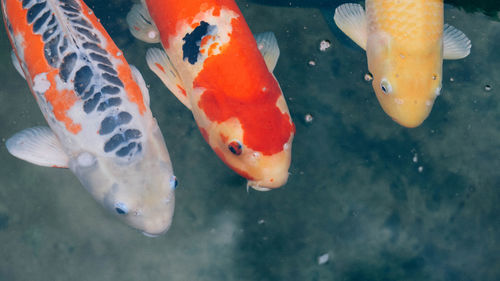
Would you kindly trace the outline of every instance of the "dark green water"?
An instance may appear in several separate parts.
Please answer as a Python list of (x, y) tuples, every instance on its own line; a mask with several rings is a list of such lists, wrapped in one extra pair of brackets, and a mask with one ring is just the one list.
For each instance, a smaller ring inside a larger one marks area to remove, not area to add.
[[(297, 128), (289, 183), (281, 189), (266, 193), (246, 192), (245, 182), (222, 163), (203, 140), (190, 113), (147, 68), (144, 57), (147, 45), (133, 39), (127, 31), (125, 17), (131, 3), (127, 1), (96, 1), (87, 1), (131, 63), (138, 66), (150, 86), (152, 109), (162, 128), (179, 182), (173, 226), (167, 234), (155, 239), (148, 238), (117, 220), (98, 205), (68, 170), (38, 167), (16, 159), (7, 153), (3, 141), (19, 130), (46, 124), (25, 82), (10, 64), (10, 46), (3, 27), (0, 31), (0, 135), (2, 142), (0, 149), (0, 280), (83, 280), (181, 280), (451, 280), (500, 280), (500, 54), (500, 25), (496, 1), (462, 1), (466, 6), (446, 8), (445, 20), (468, 34), (473, 43), (472, 54), (464, 60), (444, 62), (443, 90), (430, 116), (418, 129), (405, 129), (396, 124), (382, 111), (369, 84), (362, 79), (367, 70), (365, 53), (334, 28), (326, 10), (320, 11), (315, 3), (290, 7), (271, 0), (265, 5), (249, 1), (237, 1), (253, 32), (274, 31), (282, 52), (275, 73), (281, 85)], [(324, 38), (333, 43), (326, 52), (319, 52), (319, 44)], [(318, 257), (328, 253), (329, 261), (318, 264)], [(303, 121), (306, 114), (314, 116), (311, 124)]]

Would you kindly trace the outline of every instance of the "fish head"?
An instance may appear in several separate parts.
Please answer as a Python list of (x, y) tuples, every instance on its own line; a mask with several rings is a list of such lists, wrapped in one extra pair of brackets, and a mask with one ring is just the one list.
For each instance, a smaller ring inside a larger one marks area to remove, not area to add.
[[(201, 132), (205, 139), (223, 162), (240, 175), (248, 179), (248, 186), (260, 191), (265, 191), (282, 186), (287, 182), (291, 158), (292, 141), (295, 131), (295, 127), (291, 120), (285, 100), (278, 85), (275, 89), (270, 88), (264, 89), (263, 100), (237, 98), (232, 104), (226, 104), (233, 99), (224, 94), (224, 100), (218, 100), (217, 96), (205, 92), (198, 103), (202, 108), (217, 108), (215, 115), (208, 110), (202, 112), (194, 112)], [(275, 95), (271, 102), (266, 98), (266, 94)], [(269, 89), (279, 91), (273, 94), (265, 91)]]
[(171, 224), (174, 211), (175, 201), (174, 191), (177, 185), (177, 181), (173, 173), (172, 167), (168, 152), (158, 125), (154, 120), (150, 134), (145, 137), (140, 149), (133, 157), (126, 159), (122, 157), (111, 157), (107, 155), (96, 155), (87, 151), (82, 151), (71, 158), (69, 167), (77, 176), (85, 188), (104, 206), (131, 226), (142, 231), (146, 236), (157, 236), (167, 231)]
[(291, 160), (291, 149), (293, 134), (282, 146), (282, 150), (271, 154), (266, 154), (248, 145), (245, 141), (245, 136), (240, 121), (236, 118), (232, 118), (222, 123), (213, 123), (206, 129), (201, 129), (203, 134), (219, 158), (228, 166), (240, 175), (248, 180), (248, 186), (260, 191), (266, 191), (270, 189), (279, 187), (285, 184), (288, 178), (288, 171)]
[(367, 50), (369, 70), (373, 75), (372, 85), (378, 100), (385, 112), (396, 122), (403, 126), (412, 128), (418, 126), (426, 119), (430, 112), (434, 103), (435, 99), (440, 93), (442, 85), (442, 52), (439, 47), (422, 50), (410, 51), (391, 44), (381, 44), (378, 46), (368, 46)]

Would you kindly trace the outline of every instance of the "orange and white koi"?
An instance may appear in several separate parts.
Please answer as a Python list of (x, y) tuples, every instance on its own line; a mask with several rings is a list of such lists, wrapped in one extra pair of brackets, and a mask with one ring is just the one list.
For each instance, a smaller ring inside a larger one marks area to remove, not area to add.
[(130, 66), (91, 10), (80, 0), (2, 0), (1, 5), (8, 34), (14, 50), (13, 61), (16, 68), (26, 80), (49, 126), (26, 129), (14, 135), (5, 143), (9, 152), (18, 158), (43, 166), (69, 168), (93, 197), (132, 226), (143, 231), (147, 235), (159, 235), (170, 227), (174, 210), (174, 190), (177, 184), (167, 149), (159, 128), (149, 108), (149, 94), (140, 72), (135, 67)]
[(338, 27), (348, 36), (361, 47), (366, 50), (369, 70), (373, 75), (373, 87), (380, 103), (385, 112), (396, 122), (407, 127), (417, 127), (428, 117), (436, 98), (440, 93), (442, 85), (442, 65), (443, 59), (460, 59), (466, 57), (470, 52), (471, 44), (469, 39), (460, 31), (451, 26), (443, 24), (443, 0), (407, 0), (403, 1), (383, 0), (367, 0), (365, 3), (366, 13), (359, 4), (343, 4), (336, 9), (334, 19)]
[(253, 36), (239, 9), (233, 0), (188, 0), (184, 1), (168, 0), (161, 1), (147, 0), (141, 5), (134, 6), (127, 17), (131, 33), (137, 38), (147, 42), (162, 42), (165, 52), (158, 49), (149, 49), (146, 56), (149, 66), (182, 103), (191, 110), (203, 136), (218, 156), (230, 167), (239, 174), (249, 180), (248, 185), (258, 190), (267, 190), (281, 186), (286, 183), (291, 159), (291, 147), (295, 130), (284, 97), (277, 81), (271, 72), (275, 67), (279, 54), (279, 49), (274, 35), (269, 33)]

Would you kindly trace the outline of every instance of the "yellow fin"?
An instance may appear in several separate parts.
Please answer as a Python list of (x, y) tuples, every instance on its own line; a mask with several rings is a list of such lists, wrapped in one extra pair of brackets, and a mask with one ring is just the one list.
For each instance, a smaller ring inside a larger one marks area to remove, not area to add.
[(149, 67), (162, 81), (169, 90), (187, 107), (191, 110), (191, 105), (188, 98), (184, 85), (177, 71), (164, 51), (157, 48), (151, 48), (147, 50), (146, 57), (147, 63)]
[(127, 15), (126, 20), (130, 31), (133, 36), (142, 41), (149, 43), (159, 43), (160, 41), (159, 32), (157, 28), (144, 5), (135, 3)]
[(466, 57), (470, 54), (471, 46), (471, 42), (463, 32), (450, 25), (445, 24), (444, 28), (443, 37), (443, 59), (453, 60), (454, 59), (461, 59)]
[(334, 16), (334, 20), (338, 28), (341, 30), (358, 45), (366, 51), (367, 39), (367, 27), (366, 14), (362, 6), (358, 4), (346, 3), (336, 8)]

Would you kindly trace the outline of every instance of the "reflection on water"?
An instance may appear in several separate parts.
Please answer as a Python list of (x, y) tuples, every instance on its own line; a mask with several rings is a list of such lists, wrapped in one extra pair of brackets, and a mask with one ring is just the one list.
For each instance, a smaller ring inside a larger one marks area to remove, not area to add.
[[(144, 57), (147, 46), (129, 36), (124, 17), (131, 4), (128, 0), (115, 1), (87, 1), (131, 63), (137, 65), (150, 87), (152, 108), (164, 133), (179, 182), (176, 211), (172, 228), (166, 235), (155, 239), (148, 238), (112, 217), (95, 202), (69, 171), (37, 167), (13, 158), (1, 145), (0, 231), (1, 247), (0, 280), (351, 280), (499, 280), (500, 191), (498, 168), (500, 164), (500, 55), (500, 24), (496, 18), (499, 4), (495, 1), (460, 1), (464, 9), (448, 6), (444, 20), (465, 32), (473, 42), (472, 55), (461, 61), (445, 61), (443, 69), (443, 90), (427, 120), (417, 129), (402, 128), (387, 117), (379, 106), (370, 84), (363, 79), (367, 70), (365, 53), (334, 28), (329, 10), (319, 10), (315, 4), (327, 1), (283, 1), (303, 4), (291, 7), (277, 1), (265, 6), (252, 1), (237, 1), (254, 32), (275, 31), (282, 52), (275, 73), (281, 84), (297, 127), (289, 184), (279, 190), (263, 193), (245, 191), (245, 181), (222, 164), (203, 140), (190, 113), (147, 68)], [(0, 137), (2, 141), (21, 129), (45, 123), (25, 83), (10, 64), (8, 39), (3, 28), (0, 32), (0, 80)], [(329, 40), (333, 45), (322, 53), (319, 49), (321, 40)], [(328, 261), (319, 265), (318, 258), (328, 253)], [(486, 14), (464, 12), (478, 10)], [(304, 120), (309, 113), (311, 122)]]

